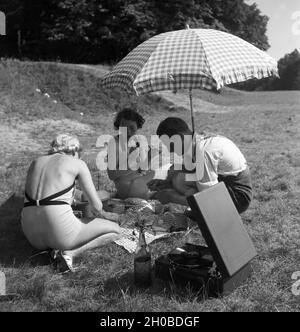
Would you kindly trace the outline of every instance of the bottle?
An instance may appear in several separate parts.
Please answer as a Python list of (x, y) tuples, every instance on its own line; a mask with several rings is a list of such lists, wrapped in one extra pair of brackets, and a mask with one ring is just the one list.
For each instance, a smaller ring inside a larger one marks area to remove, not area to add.
[(134, 280), (136, 285), (140, 287), (149, 287), (151, 284), (151, 254), (149, 246), (147, 244), (145, 237), (144, 231), (144, 227), (140, 225), (140, 229), (139, 240), (135, 253), (134, 260)]

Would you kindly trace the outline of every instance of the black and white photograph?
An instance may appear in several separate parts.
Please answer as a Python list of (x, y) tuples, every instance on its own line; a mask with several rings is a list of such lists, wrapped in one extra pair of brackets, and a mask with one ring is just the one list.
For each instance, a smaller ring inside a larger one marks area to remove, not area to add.
[[(151, 327), (200, 328), (203, 324), (200, 312), (300, 312), (300, 0), (0, 0), (0, 312), (94, 312), (86, 324), (85, 329), (118, 327), (128, 330)], [(72, 327), (86, 318), (70, 318)]]

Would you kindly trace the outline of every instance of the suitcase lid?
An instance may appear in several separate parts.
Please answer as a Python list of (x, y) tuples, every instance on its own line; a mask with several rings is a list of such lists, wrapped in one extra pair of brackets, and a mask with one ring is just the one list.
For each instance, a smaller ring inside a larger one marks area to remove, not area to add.
[(188, 202), (193, 212), (197, 217), (197, 222), (204, 238), (223, 277), (230, 277), (240, 270), (256, 256), (256, 251), (252, 242), (246, 230), (224, 183), (221, 182), (204, 191), (188, 197)]

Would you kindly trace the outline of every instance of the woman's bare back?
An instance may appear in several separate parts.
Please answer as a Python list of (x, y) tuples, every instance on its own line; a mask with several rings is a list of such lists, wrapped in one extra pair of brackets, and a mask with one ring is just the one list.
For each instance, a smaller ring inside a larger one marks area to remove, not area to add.
[(40, 157), (32, 162), (28, 171), (25, 188), (28, 195), (35, 200), (39, 199), (40, 200), (53, 194), (65, 189), (71, 185), (78, 174), (79, 170), (78, 164), (78, 160), (74, 159), (73, 157), (62, 154), (56, 154)]

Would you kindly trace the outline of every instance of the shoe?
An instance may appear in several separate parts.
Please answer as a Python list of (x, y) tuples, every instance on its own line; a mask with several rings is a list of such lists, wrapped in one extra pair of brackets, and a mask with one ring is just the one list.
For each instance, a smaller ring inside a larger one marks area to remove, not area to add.
[(58, 269), (60, 273), (74, 272), (75, 271), (72, 265), (73, 265), (73, 258), (70, 256), (65, 254), (63, 251), (59, 250), (55, 259), (57, 263), (57, 269)]

